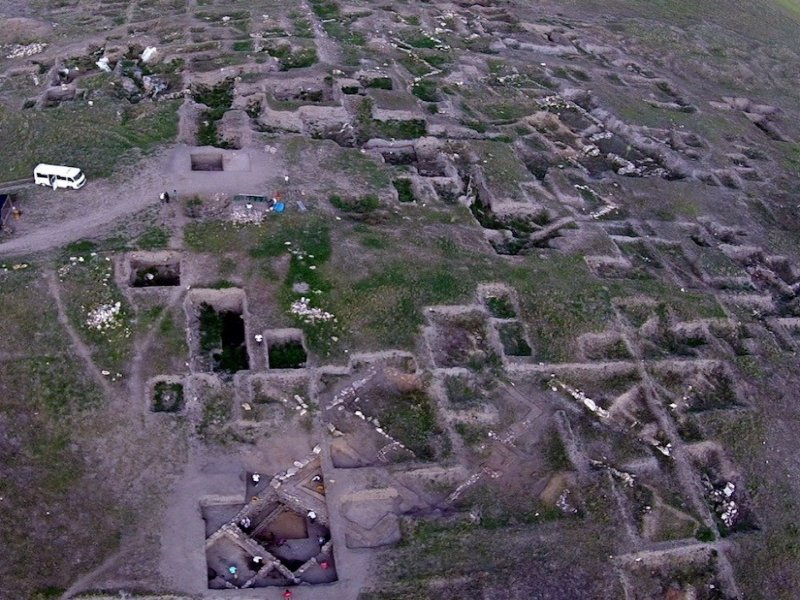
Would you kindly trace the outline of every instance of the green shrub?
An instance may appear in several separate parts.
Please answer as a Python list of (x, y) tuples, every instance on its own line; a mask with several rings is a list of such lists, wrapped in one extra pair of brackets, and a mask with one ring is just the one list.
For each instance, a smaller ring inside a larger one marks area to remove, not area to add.
[(234, 51), (241, 52), (248, 52), (253, 50), (253, 40), (238, 40), (233, 43), (232, 48)]
[(312, 0), (311, 2), (314, 13), (322, 20), (335, 19), (340, 16), (340, 9), (338, 4), (333, 0)]
[(225, 112), (230, 109), (233, 99), (233, 90), (234, 82), (231, 77), (214, 86), (199, 85), (195, 87), (192, 96), (195, 101), (208, 107), (208, 109), (202, 113), (200, 126), (198, 130), (198, 144), (222, 147), (227, 147), (226, 143), (218, 141), (216, 126), (216, 122), (221, 119)]
[(491, 315), (496, 318), (503, 319), (516, 318), (516, 312), (510, 299), (504, 295), (498, 296), (487, 296), (485, 303)]
[(370, 88), (376, 89), (391, 90), (393, 89), (393, 82), (391, 78), (387, 76), (383, 76), (379, 77), (375, 77), (364, 82), (365, 87)]
[(300, 368), (304, 366), (308, 358), (301, 342), (294, 340), (290, 340), (285, 342), (269, 346), (268, 356), (270, 369), (289, 369)]
[(435, 102), (440, 99), (438, 94), (436, 82), (429, 79), (424, 79), (413, 84), (412, 89), (413, 95), (426, 102)]
[(706, 526), (702, 526), (698, 528), (695, 534), (695, 538), (699, 541), (709, 543), (715, 541), (715, 536), (712, 530)]
[(412, 183), (410, 179), (403, 178), (393, 179), (393, 185), (397, 191), (399, 201), (405, 203), (415, 202), (416, 200), (412, 190)]
[(312, 48), (305, 48), (290, 54), (285, 58), (281, 60), (281, 70), (286, 71), (291, 69), (308, 67), (316, 63), (318, 60), (316, 49)]

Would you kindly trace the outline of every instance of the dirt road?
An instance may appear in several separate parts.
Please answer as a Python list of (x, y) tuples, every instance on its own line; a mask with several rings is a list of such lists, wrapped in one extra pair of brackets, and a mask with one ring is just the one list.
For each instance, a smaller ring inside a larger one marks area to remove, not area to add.
[[(90, 181), (80, 190), (60, 190), (38, 187), (26, 191), (20, 207), (23, 211), (22, 220), (13, 222), (15, 231), (0, 238), (0, 257), (27, 255), (59, 247), (84, 238), (96, 237), (112, 225), (158, 203), (160, 192), (178, 190), (178, 200), (194, 196), (209, 197), (215, 194), (263, 193), (269, 182), (281, 176), (284, 170), (281, 154), (271, 154), (255, 149), (233, 151), (228, 150), (193, 148), (183, 145), (166, 148), (109, 179)], [(191, 170), (189, 155), (197, 151), (222, 152), (242, 159), (230, 162), (238, 165), (237, 170), (229, 172), (203, 172)]]

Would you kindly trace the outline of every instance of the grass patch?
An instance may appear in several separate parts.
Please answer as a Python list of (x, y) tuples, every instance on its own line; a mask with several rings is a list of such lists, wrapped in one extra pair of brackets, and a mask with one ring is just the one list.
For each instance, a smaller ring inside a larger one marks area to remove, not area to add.
[[(150, 373), (154, 374), (173, 373), (179, 372), (184, 368), (186, 359), (189, 353), (184, 326), (183, 311), (176, 315), (173, 310), (169, 310), (163, 317), (158, 325), (157, 331), (146, 360)], [(140, 331), (144, 328), (140, 325)], [(153, 320), (158, 316), (154, 315)]]
[(356, 119), (358, 127), (358, 138), (362, 144), (372, 138), (397, 139), (412, 140), (427, 135), (427, 125), (424, 119), (395, 120), (397, 119), (377, 120), (372, 118), (373, 100), (369, 98), (363, 98), (357, 109)]
[(224, 439), (222, 432), (232, 415), (232, 399), (230, 393), (225, 389), (215, 389), (207, 388), (201, 396), (203, 406), (201, 419), (196, 428), (197, 434), (201, 437), (208, 440), (223, 441)]
[(405, 54), (399, 58), (397, 62), (407, 69), (413, 77), (422, 77), (432, 72), (433, 67), (425, 61), (417, 56)]
[(31, 597), (30, 600), (58, 600), (66, 591), (66, 589), (53, 586), (48, 586), (36, 590)]
[(287, 71), (293, 69), (309, 67), (316, 63), (318, 60), (316, 49), (312, 47), (294, 49), (290, 44), (282, 44), (278, 45), (272, 45), (265, 48), (265, 51), (271, 56), (279, 60), (281, 71)]
[(427, 393), (423, 391), (414, 391), (397, 395), (384, 405), (378, 416), (383, 428), (393, 437), (401, 441), (421, 460), (433, 460), (436, 456), (435, 438), (444, 434), (437, 422), (434, 405)]
[(153, 250), (166, 248), (168, 245), (170, 237), (170, 232), (163, 228), (159, 227), (151, 227), (136, 239), (136, 248), (144, 250)]
[(110, 99), (101, 97), (94, 100), (93, 106), (78, 102), (66, 103), (59, 107), (38, 111), (21, 111), (0, 105), (0, 139), (15, 140), (13, 144), (0, 144), (0, 180), (6, 180), (29, 177), (35, 165), (41, 162), (79, 166), (88, 177), (108, 177), (137, 150), (148, 152), (160, 144), (172, 141), (177, 134), (177, 110), (181, 101), (170, 101), (121, 106)]
[(354, 186), (364, 186), (376, 191), (387, 188), (391, 181), (388, 168), (381, 163), (355, 149), (347, 149), (341, 148), (323, 160), (321, 165), (324, 169), (340, 173), (347, 176)]
[(372, 212), (380, 207), (380, 201), (376, 195), (372, 194), (356, 197), (349, 197), (343, 198), (338, 195), (333, 195), (329, 197), (329, 201), (334, 207), (343, 212), (361, 214)]
[(296, 37), (313, 39), (315, 36), (311, 21), (298, 12), (293, 12), (288, 15), (292, 21), (292, 34)]
[(789, 167), (796, 175), (800, 176), (800, 143), (794, 143), (790, 148), (787, 154), (787, 162)]
[[(0, 321), (0, 340), (25, 342), (26, 347), (39, 352), (46, 349), (49, 353), (66, 349), (66, 340), (58, 323), (57, 311), (54, 300), (50, 295), (45, 281), (41, 276), (41, 272), (34, 266), (30, 266), (23, 270), (5, 272), (0, 269), (0, 303), (3, 307), (3, 317)], [(10, 263), (4, 263), (10, 268)]]
[(454, 409), (465, 409), (479, 406), (485, 403), (485, 396), (475, 384), (469, 378), (461, 376), (445, 376), (444, 383), (448, 401)]
[[(537, 537), (537, 543), (531, 544), (531, 528), (516, 526), (512, 520), (507, 527), (468, 523), (465, 519), (444, 523), (440, 520), (406, 522), (401, 543), (380, 555), (373, 583), (359, 595), (359, 600), (402, 600), (444, 598), (450, 599), (492, 597), (513, 597), (518, 590), (537, 590), (541, 597), (564, 598), (618, 598), (624, 595), (614, 574), (591, 564), (593, 557), (609, 555), (612, 540), (582, 521), (559, 521), (559, 535)], [(486, 506), (491, 507), (496, 501), (491, 494), (485, 494)], [(526, 568), (520, 569), (519, 559), (525, 557)], [(551, 516), (542, 511), (538, 523)], [(476, 573), (475, 564), (481, 564), (480, 571)]]
[(240, 52), (252, 52), (254, 45), (253, 46), (253, 40), (238, 40), (233, 42), (232, 47), (233, 51)]
[(427, 125), (424, 119), (419, 119), (399, 120), (391, 119), (384, 121), (373, 120), (369, 129), (371, 133), (368, 137), (376, 137), (392, 139), (411, 140), (415, 140), (426, 135), (427, 131)]
[[(98, 490), (85, 480), (87, 458), (82, 444), (91, 444), (82, 431), (82, 424), (92, 417), (92, 409), (102, 403), (102, 395), (82, 363), (69, 354), (47, 355), (41, 353), (35, 358), (0, 361), (0, 422), (13, 424), (12, 444), (0, 444), (0, 494), (3, 498), (3, 509), (0, 513), (0, 529), (3, 533), (4, 560), (0, 570), (0, 594), (5, 598), (53, 598), (57, 588), (43, 588), (42, 583), (67, 588), (83, 571), (83, 566), (74, 564), (76, 555), (93, 564), (99, 564), (114, 544), (115, 526), (107, 520), (115, 512), (107, 497), (98, 500), (86, 490)], [(36, 564), (49, 572), (47, 578), (30, 577), (30, 564)], [(48, 520), (42, 527), (31, 525), (19, 531), (19, 523), (31, 523), (32, 514)], [(42, 554), (44, 545), (52, 551)], [(52, 507), (65, 512), (62, 517)], [(46, 510), (53, 511), (52, 515), (44, 516)]]
[(244, 249), (254, 248), (258, 244), (264, 232), (264, 228), (254, 225), (238, 226), (226, 221), (208, 221), (204, 222), (190, 223), (184, 228), (184, 242), (188, 249), (198, 252), (204, 252), (218, 255), (227, 253), (240, 252)]
[[(256, 258), (272, 258), (283, 255), (287, 252), (291, 253), (289, 265), (279, 296), (279, 303), (295, 321), (296, 325), (304, 331), (309, 347), (318, 353), (329, 355), (333, 344), (333, 338), (338, 329), (338, 323), (331, 318), (321, 319), (314, 319), (290, 312), (293, 303), (304, 297), (307, 298), (309, 308), (322, 310), (328, 303), (332, 285), (325, 267), (332, 253), (330, 228), (328, 223), (320, 217), (304, 216), (293, 221), (286, 219), (281, 230), (268, 230), (251, 251), (251, 255)], [(294, 284), (307, 284), (311, 292), (307, 294), (299, 294), (293, 291)]]
[(520, 189), (520, 183), (530, 181), (532, 177), (530, 173), (517, 157), (510, 145), (505, 143), (480, 140), (471, 142), (472, 146), (482, 159), (482, 167), (488, 186), (499, 196), (514, 199), (523, 200)]
[(386, 249), (388, 245), (385, 239), (377, 235), (367, 235), (360, 238), (361, 244), (366, 248), (375, 250), (379, 250)]
[(62, 264), (58, 271), (66, 313), (75, 329), (92, 349), (93, 357), (100, 368), (110, 371), (112, 380), (117, 379), (128, 361), (132, 350), (132, 311), (124, 297), (114, 282), (113, 262), (95, 253), (71, 257)]
[(234, 83), (233, 79), (229, 78), (214, 86), (198, 85), (192, 90), (192, 96), (195, 101), (208, 107), (202, 114), (198, 134), (198, 144), (222, 147), (226, 146), (218, 139), (216, 124), (231, 107), (233, 99), (233, 91)]
[(318, 18), (324, 21), (325, 20), (340, 18), (340, 8), (337, 2), (333, 0), (311, 0), (312, 9)]
[(456, 432), (461, 436), (465, 444), (472, 448), (476, 447), (485, 442), (488, 438), (488, 427), (464, 422), (457, 422), (454, 427)]
[(523, 269), (513, 269), (509, 275), (518, 292), (522, 319), (529, 323), (539, 359), (546, 362), (551, 361), (557, 362), (566, 360), (572, 355), (574, 340), (584, 332), (600, 330), (613, 316), (608, 287), (592, 276), (581, 257), (577, 256), (552, 256), (547, 262), (531, 259)]
[(390, 261), (365, 276), (352, 280), (342, 281), (332, 292), (333, 307), (344, 329), (371, 349), (391, 347), (412, 349), (415, 343), (419, 329), (423, 322), (422, 306), (460, 301), (474, 290), (474, 283), (470, 274), (441, 262), (429, 254), (425, 261), (415, 260), (411, 263), (401, 260)]
[(572, 469), (572, 464), (568, 454), (567, 449), (557, 431), (553, 431), (547, 439), (544, 451), (548, 466), (554, 471), (566, 471)]

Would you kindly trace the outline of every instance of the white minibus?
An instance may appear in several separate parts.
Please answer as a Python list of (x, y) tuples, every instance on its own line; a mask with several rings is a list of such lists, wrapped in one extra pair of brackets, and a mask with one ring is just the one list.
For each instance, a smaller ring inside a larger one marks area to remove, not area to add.
[(85, 184), (86, 179), (80, 168), (45, 164), (38, 164), (34, 170), (34, 183), (38, 185), (43, 185), (51, 187), (55, 190), (59, 188), (66, 188), (79, 189)]

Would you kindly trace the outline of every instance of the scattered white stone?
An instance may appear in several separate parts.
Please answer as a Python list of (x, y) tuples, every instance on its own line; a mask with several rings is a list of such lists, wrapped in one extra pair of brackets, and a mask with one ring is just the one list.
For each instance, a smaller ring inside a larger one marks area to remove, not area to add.
[(105, 72), (111, 72), (112, 70), (110, 66), (108, 57), (103, 56), (96, 62), (96, 66), (101, 70)]
[(6, 55), (7, 59), (26, 57), (40, 53), (49, 45), (45, 43), (32, 43), (27, 45), (15, 44), (10, 46), (10, 53)]
[(151, 47), (146, 47), (141, 56), (142, 61), (146, 64), (156, 61), (158, 57), (158, 51), (156, 47), (149, 46)]
[(733, 494), (735, 490), (735, 486), (732, 482), (728, 482), (723, 489), (723, 494), (724, 494), (726, 498), (730, 498)]

